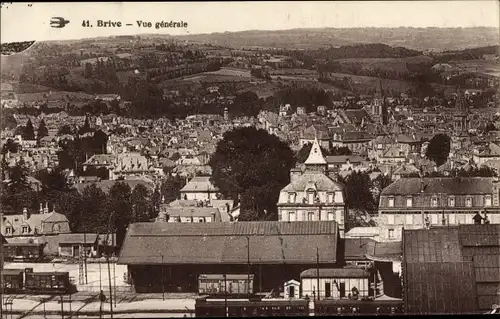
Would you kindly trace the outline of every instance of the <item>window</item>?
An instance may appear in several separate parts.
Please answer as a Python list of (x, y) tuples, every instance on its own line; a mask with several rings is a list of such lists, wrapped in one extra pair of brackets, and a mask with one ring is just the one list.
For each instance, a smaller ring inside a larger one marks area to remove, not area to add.
[(413, 214), (408, 214), (405, 216), (406, 220), (405, 223), (408, 225), (412, 225), (414, 223), (413, 218)]
[(382, 150), (383, 149), (383, 145), (381, 144), (377, 144), (377, 148), (378, 150)]
[(312, 192), (308, 192), (308, 204), (313, 204), (314, 202), (314, 193)]
[(289, 193), (288, 196), (288, 203), (295, 203), (295, 193)]
[(329, 221), (333, 221), (335, 220), (335, 216), (333, 212), (328, 212), (328, 217), (327, 217)]
[(412, 197), (407, 197), (406, 202), (406, 207), (412, 207)]
[(449, 224), (454, 225), (452, 224), (456, 224), (456, 215), (452, 213), (453, 214), (449, 214)]
[(394, 197), (389, 197), (388, 200), (388, 207), (394, 207)]
[(438, 205), (438, 198), (435, 196), (433, 196), (431, 200), (431, 206), (433, 207), (437, 207)]
[(448, 198), (448, 206), (450, 207), (454, 207), (455, 205), (455, 197), (452, 196)]
[(333, 203), (334, 201), (334, 194), (332, 193), (328, 193), (328, 203)]
[(472, 198), (471, 196), (467, 196), (466, 199), (466, 207), (472, 207)]
[(22, 229), (22, 233), (28, 233), (28, 226), (23, 226)]
[(439, 216), (439, 214), (431, 214), (431, 224), (436, 225), (438, 224)]
[(295, 212), (289, 212), (289, 221), (296, 221), (296, 217)]
[(314, 221), (314, 212), (309, 212), (308, 215), (308, 221)]
[(491, 195), (486, 195), (485, 198), (485, 206), (488, 207), (492, 205), (492, 199)]
[(393, 225), (395, 223), (395, 219), (393, 214), (388, 214), (387, 217), (387, 222), (389, 225)]
[(343, 198), (342, 193), (341, 191), (336, 191), (335, 194), (335, 202), (339, 203), (343, 202)]
[(12, 228), (10, 227), (6, 227), (5, 231), (6, 229), (6, 234), (12, 234)]
[(389, 229), (388, 233), (388, 237), (391, 239), (395, 238), (394, 237), (394, 229)]

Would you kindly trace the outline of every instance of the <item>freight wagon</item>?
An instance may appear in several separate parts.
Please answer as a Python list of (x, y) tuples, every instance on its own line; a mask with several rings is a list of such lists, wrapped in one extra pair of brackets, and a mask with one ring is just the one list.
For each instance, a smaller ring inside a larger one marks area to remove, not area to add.
[(200, 274), (198, 282), (198, 292), (200, 295), (219, 296), (246, 296), (254, 294), (253, 288), (254, 284), (254, 275), (240, 274), (229, 274), (225, 275), (219, 274)]
[(42, 261), (44, 258), (44, 244), (30, 243), (13, 243), (9, 244), (3, 244), (4, 248), (4, 261), (20, 261), (24, 262), (35, 261)]
[(38, 294), (65, 294), (74, 292), (76, 288), (71, 282), (69, 276), (69, 272), (33, 272), (33, 269), (28, 268), (24, 270), (20, 269), (4, 269), (2, 272), (3, 278), (2, 282), (5, 293), (15, 293)]

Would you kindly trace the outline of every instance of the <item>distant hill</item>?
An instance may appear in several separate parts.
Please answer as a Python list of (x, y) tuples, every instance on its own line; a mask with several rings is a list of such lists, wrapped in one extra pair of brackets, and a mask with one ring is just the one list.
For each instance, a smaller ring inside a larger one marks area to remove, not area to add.
[(423, 55), (422, 52), (401, 47), (392, 47), (385, 44), (377, 43), (371, 44), (360, 44), (322, 49), (307, 52), (315, 58), (331, 59), (362, 58), (403, 58)]
[(190, 41), (203, 42), (236, 48), (264, 47), (268, 48), (272, 47), (292, 49), (310, 49), (334, 46), (350, 45), (358, 43), (381, 43), (397, 47), (403, 47), (415, 50), (424, 51), (430, 50), (434, 51), (457, 50), (474, 47), (497, 45), (500, 33), (497, 28), (482, 27), (468, 28), (413, 28), (402, 27), (398, 28), (341, 28), (299, 29), (276, 31), (249, 31), (177, 36), (173, 37), (182, 41)]

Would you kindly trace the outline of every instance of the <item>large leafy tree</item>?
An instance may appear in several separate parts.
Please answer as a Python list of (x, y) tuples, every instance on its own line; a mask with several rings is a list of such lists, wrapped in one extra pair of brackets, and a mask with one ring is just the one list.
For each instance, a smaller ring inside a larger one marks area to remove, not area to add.
[(447, 161), (450, 151), (451, 143), (450, 138), (447, 134), (439, 133), (434, 136), (430, 141), (428, 146), (426, 155), (428, 159), (434, 161), (438, 167), (443, 164)]
[[(59, 193), (57, 198), (55, 198), (54, 203), (56, 207), (56, 211), (65, 215), (68, 219), (71, 231), (73, 232), (92, 231), (92, 228), (100, 218), (95, 212), (90, 212), (84, 204), (82, 195), (77, 190), (71, 190), (71, 191)], [(86, 201), (85, 204), (90, 203), (97, 203), (90, 200), (91, 196), (87, 193)], [(95, 208), (99, 209), (99, 203)], [(95, 221), (91, 218), (97, 218)], [(99, 200), (99, 196), (95, 197)], [(97, 227), (94, 231), (98, 231)], [(90, 215), (85, 215), (90, 213)]]
[(19, 162), (14, 167), (8, 167), (6, 162), (3, 162), (3, 168), (8, 178), (2, 184), (1, 196), (2, 208), (3, 211), (10, 211), (18, 213), (24, 208), (32, 209), (36, 209), (38, 205), (38, 200), (36, 192), (32, 189), (28, 180), (29, 172), (24, 160), (21, 158)]
[(9, 138), (6, 142), (2, 147), (2, 154), (5, 154), (9, 152), (12, 153), (17, 153), (19, 149), (19, 144), (14, 141), (13, 139)]
[[(287, 145), (276, 136), (268, 134), (267, 131), (250, 127), (235, 129), (224, 134), (223, 138), (217, 145), (216, 150), (209, 162), (212, 169), (212, 180), (224, 196), (241, 200), (241, 220), (257, 220), (270, 219), (269, 214), (276, 220), (277, 216), (276, 203), (281, 189), (289, 183), (289, 171), (295, 164), (294, 154)], [(247, 219), (246, 214), (253, 215)]]
[(106, 194), (94, 184), (92, 184), (83, 188), (81, 204), (81, 216), (74, 223), (78, 225), (79, 232), (91, 232), (108, 233), (108, 226)]
[(136, 185), (132, 191), (131, 197), (133, 208), (133, 214), (135, 222), (146, 222), (150, 220), (150, 215), (151, 195), (148, 189), (142, 184)]
[(122, 181), (117, 181), (111, 188), (108, 195), (108, 211), (111, 216), (112, 227), (116, 230), (116, 238), (118, 247), (120, 247), (125, 237), (126, 231), (129, 224), (134, 221), (132, 213), (131, 189), (130, 186)]
[(348, 208), (362, 211), (366, 211), (370, 212), (376, 210), (376, 200), (373, 196), (371, 191), (372, 183), (368, 174), (364, 172), (360, 172), (354, 171), (341, 181), (345, 184), (346, 204)]
[(43, 170), (38, 173), (37, 177), (42, 184), (41, 190), (44, 197), (49, 200), (52, 200), (56, 198), (62, 194), (60, 193), (68, 192), (70, 189), (70, 187), (65, 176), (63, 172), (60, 168), (56, 168), (51, 170)]

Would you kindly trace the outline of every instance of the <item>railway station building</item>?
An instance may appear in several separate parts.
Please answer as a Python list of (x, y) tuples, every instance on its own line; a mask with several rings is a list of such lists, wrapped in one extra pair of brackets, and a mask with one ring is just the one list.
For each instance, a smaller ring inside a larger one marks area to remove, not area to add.
[(283, 290), (284, 283), (291, 280), (300, 281), (300, 273), (311, 268), (333, 268), (342, 267), (339, 263), (338, 249), (339, 233), (337, 221), (319, 221), (289, 222), (265, 221), (263, 222), (216, 223), (136, 223), (130, 225), (119, 256), (118, 263), (128, 265), (129, 279), (136, 292), (198, 292), (198, 277), (203, 274), (253, 274), (255, 292), (267, 292)]

